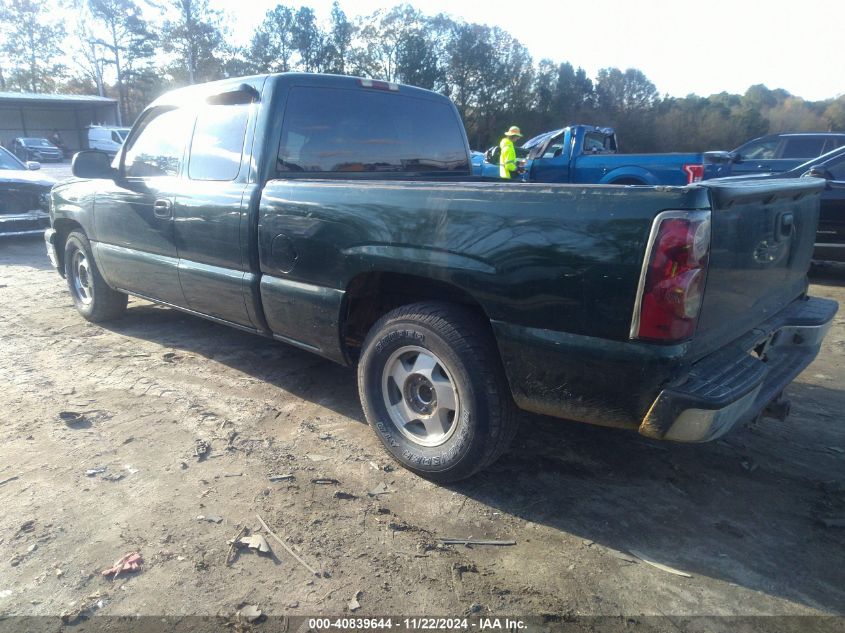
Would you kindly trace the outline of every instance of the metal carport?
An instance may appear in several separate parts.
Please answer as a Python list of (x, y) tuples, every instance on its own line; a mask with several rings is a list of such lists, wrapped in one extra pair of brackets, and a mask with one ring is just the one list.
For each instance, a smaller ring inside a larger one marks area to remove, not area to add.
[(86, 147), (87, 128), (92, 125), (117, 125), (117, 100), (100, 96), (0, 92), (0, 142), (4, 147), (9, 148), (14, 138), (28, 136), (49, 138), (54, 130), (58, 130), (67, 149), (75, 151)]

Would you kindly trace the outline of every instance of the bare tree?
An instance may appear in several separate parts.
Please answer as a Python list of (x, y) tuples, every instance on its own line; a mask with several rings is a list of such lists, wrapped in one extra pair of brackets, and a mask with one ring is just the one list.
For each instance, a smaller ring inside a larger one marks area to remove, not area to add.
[(97, 42), (97, 38), (92, 29), (90, 12), (84, 2), (74, 4), (74, 8), (77, 12), (77, 17), (73, 32), (73, 46), (78, 55), (73, 55), (73, 62), (81, 71), (86, 79), (93, 81), (97, 89), (98, 96), (106, 96), (104, 78), (105, 52), (102, 46)]
[(178, 65), (175, 70), (183, 69), (188, 83), (193, 84), (199, 81), (206, 81), (221, 77), (224, 71), (220, 57), (225, 45), (221, 24), (221, 12), (210, 8), (208, 0), (168, 0), (176, 14), (175, 19), (165, 21), (163, 28), (163, 47), (166, 52), (175, 53), (178, 57)]
[(100, 48), (108, 52), (108, 62), (115, 70), (118, 101), (119, 125), (128, 116), (126, 75), (128, 69), (136, 58), (151, 56), (149, 41), (152, 36), (142, 15), (141, 8), (134, 0), (87, 0), (87, 9), (99, 28), (97, 33), (91, 33), (92, 37), (89, 44), (93, 52)]
[(286, 72), (292, 69), (291, 58), (295, 49), (295, 44), (293, 38), (293, 28), (295, 12), (292, 8), (282, 5), (278, 5), (272, 9), (267, 11), (264, 18), (252, 38), (250, 47), (247, 53), (247, 59), (257, 72)]
[(48, 5), (36, 0), (5, 0), (0, 6), (0, 23), (3, 33), (0, 50), (11, 63), (10, 80), (14, 81), (20, 88), (36, 92), (42, 92), (52, 89), (64, 73), (64, 66), (54, 61), (64, 53), (61, 43), (65, 35), (65, 30), (62, 24), (51, 18)]

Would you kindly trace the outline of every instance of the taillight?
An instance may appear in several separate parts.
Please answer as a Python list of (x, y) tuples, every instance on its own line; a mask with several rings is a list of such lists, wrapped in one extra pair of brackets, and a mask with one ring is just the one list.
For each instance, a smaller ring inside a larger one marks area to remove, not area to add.
[(399, 91), (399, 84), (391, 82), (377, 80), (363, 79), (358, 79), (358, 83), (361, 87), (366, 88), (389, 91)]
[(687, 175), (687, 180), (688, 184), (701, 181), (704, 175), (704, 164), (686, 164), (682, 166), (684, 171)]
[(635, 310), (630, 336), (634, 338), (669, 342), (690, 338), (695, 332), (702, 302), (709, 258), (711, 225), (710, 211), (696, 211), (690, 212), (668, 211), (658, 215), (654, 222), (645, 256), (646, 262), (641, 273)]

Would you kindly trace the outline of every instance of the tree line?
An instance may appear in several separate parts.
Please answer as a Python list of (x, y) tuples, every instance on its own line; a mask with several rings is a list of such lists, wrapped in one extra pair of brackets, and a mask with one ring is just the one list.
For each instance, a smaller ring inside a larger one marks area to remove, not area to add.
[(622, 151), (697, 151), (733, 148), (748, 139), (770, 132), (845, 130), (845, 97), (813, 102), (761, 85), (752, 86), (742, 95), (722, 93), (705, 97), (691, 95), (681, 98), (662, 95), (640, 69), (604, 68), (594, 78), (570, 63), (543, 59), (535, 62), (525, 45), (502, 28), (470, 23), (442, 14), (430, 16), (407, 4), (350, 19), (336, 1), (329, 16), (319, 17), (312, 8), (278, 5), (268, 11), (246, 45), (234, 46), (229, 26), (236, 18), (200, 0), (65, 0), (59, 15), (41, 0), (0, 0), (0, 90), (97, 94), (117, 98), (123, 123), (128, 124), (154, 97), (174, 87), (228, 77), (259, 73), (294, 71), (347, 74), (415, 85), (442, 93), (453, 99), (463, 118), (472, 148), (482, 149), (497, 142), (503, 130), (516, 123), (529, 135), (579, 122), (617, 128)]

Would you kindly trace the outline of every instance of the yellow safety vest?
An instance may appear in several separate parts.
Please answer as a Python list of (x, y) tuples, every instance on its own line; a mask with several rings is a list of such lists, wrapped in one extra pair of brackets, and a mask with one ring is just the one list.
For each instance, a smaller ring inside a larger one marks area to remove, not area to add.
[(516, 154), (513, 142), (510, 138), (504, 137), (500, 143), (500, 177), (506, 179), (512, 178), (512, 172), (515, 172), (517, 168), (516, 161)]

